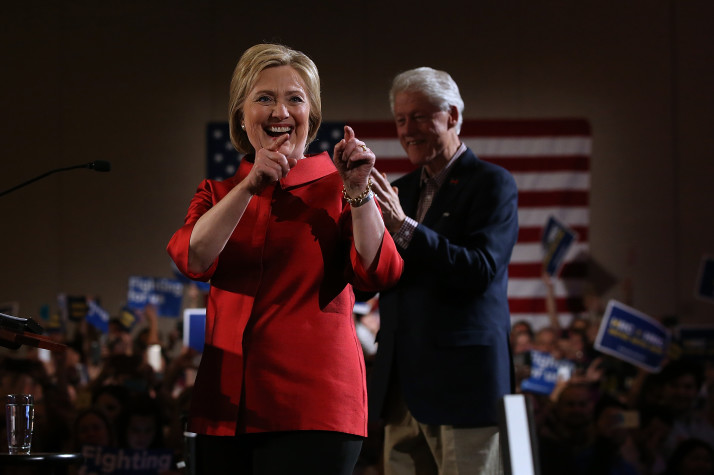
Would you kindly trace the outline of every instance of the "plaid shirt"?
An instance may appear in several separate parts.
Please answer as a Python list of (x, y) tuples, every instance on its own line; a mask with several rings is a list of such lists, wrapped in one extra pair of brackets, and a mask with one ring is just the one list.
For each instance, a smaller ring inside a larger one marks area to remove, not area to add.
[(425, 167), (421, 167), (421, 190), (417, 210), (416, 220), (407, 216), (404, 222), (400, 228), (393, 236), (395, 243), (400, 247), (404, 249), (408, 247), (418, 223), (422, 222), (438, 191), (445, 181), (452, 166), (466, 150), (466, 147), (462, 142), (453, 157), (439, 173), (432, 177), (428, 173)]

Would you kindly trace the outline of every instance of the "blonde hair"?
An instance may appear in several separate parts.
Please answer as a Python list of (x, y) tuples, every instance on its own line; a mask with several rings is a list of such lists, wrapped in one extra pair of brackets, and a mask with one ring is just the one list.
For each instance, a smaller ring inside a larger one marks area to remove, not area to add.
[(279, 66), (289, 66), (296, 70), (305, 84), (310, 107), (308, 132), (306, 147), (316, 136), (322, 119), (320, 91), (320, 82), (317, 68), (312, 60), (302, 52), (294, 50), (282, 45), (265, 43), (253, 46), (245, 51), (238, 62), (234, 71), (230, 85), (229, 114), (229, 127), (231, 141), (236, 149), (244, 153), (253, 153), (254, 149), (241, 125), (243, 117), (243, 106), (247, 96), (254, 86), (260, 73), (267, 68)]

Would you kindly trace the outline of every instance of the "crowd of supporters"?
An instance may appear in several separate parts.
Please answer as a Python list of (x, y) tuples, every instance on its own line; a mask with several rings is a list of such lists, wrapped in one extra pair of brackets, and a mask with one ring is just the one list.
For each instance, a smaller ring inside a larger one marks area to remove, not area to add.
[[(650, 372), (598, 351), (594, 347), (601, 309), (596, 300), (587, 312), (564, 320), (552, 311), (549, 325), (536, 329), (527, 321), (513, 322), (511, 338), (518, 392), (525, 394), (532, 413), (540, 474), (714, 474), (714, 365), (706, 361), (669, 357), (660, 372)], [(159, 333), (156, 311), (150, 306), (143, 311), (139, 325), (130, 332), (118, 319), (113, 319), (106, 335), (82, 321), (51, 336), (68, 347), (66, 351), (46, 353), (31, 347), (0, 352), (0, 386), (3, 394), (26, 393), (35, 396), (35, 424), (33, 452), (80, 452), (87, 446), (170, 453), (172, 463), (156, 472), (165, 475), (185, 473), (186, 441), (184, 434), (193, 381), (200, 355), (182, 345), (180, 324), (172, 332)], [(572, 362), (573, 372), (558, 379), (551, 394), (522, 390), (520, 383), (530, 376), (531, 351), (547, 353), (556, 360)], [(369, 431), (375, 443), (366, 442), (358, 473), (379, 473), (379, 427)], [(368, 349), (378, 328), (378, 316), (363, 309), (355, 311), (357, 327), (364, 326), (365, 355), (369, 369), (372, 352)], [(161, 356), (152, 362), (151, 352)], [(2, 440), (0, 450), (6, 450), (7, 444)], [(5, 438), (4, 426), (0, 437)]]

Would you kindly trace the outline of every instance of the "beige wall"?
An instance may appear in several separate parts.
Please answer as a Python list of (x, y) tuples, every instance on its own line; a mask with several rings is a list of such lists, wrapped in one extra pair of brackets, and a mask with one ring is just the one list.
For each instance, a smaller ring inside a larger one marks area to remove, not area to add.
[(189, 200), (204, 174), (206, 122), (226, 119), (227, 87), (234, 64), (245, 47), (264, 40), (279, 41), (309, 53), (321, 71), (325, 120), (389, 118), (386, 92), (392, 75), (404, 69), (426, 65), (448, 70), (462, 87), (468, 118), (586, 117), (592, 124), (593, 136), (591, 210), (591, 251), (594, 258), (619, 278), (634, 280), (634, 306), (652, 315), (677, 313), (686, 321), (707, 321), (714, 306), (693, 299), (694, 282), (702, 253), (714, 253), (714, 212), (709, 195), (714, 179), (714, 139), (709, 120), (714, 107), (713, 9), (711, 1), (524, 1), (434, 2), (427, 7), (385, 6), (383, 1), (335, 2), (268, 2), (85, 1), (21, 2), (3, 8), (0, 32), (2, 103), (0, 190), (54, 168), (97, 160), (111, 160), (113, 171), (105, 175), (81, 169), (54, 175), (0, 199), (2, 265), (0, 302), (19, 301), (21, 315), (35, 316), (43, 302), (53, 305), (56, 292), (97, 294), (110, 312), (116, 312), (125, 300), (128, 275), (172, 276), (164, 245), (183, 218)]

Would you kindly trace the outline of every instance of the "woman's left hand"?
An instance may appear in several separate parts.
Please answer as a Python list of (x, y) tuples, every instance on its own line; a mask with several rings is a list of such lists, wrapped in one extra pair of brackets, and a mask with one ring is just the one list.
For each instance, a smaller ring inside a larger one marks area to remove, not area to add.
[(333, 161), (343, 180), (347, 194), (351, 197), (359, 196), (366, 188), (371, 171), (375, 163), (376, 158), (373, 152), (361, 141), (357, 139), (352, 128), (345, 125), (344, 132), (344, 138), (335, 146), (333, 156)]

